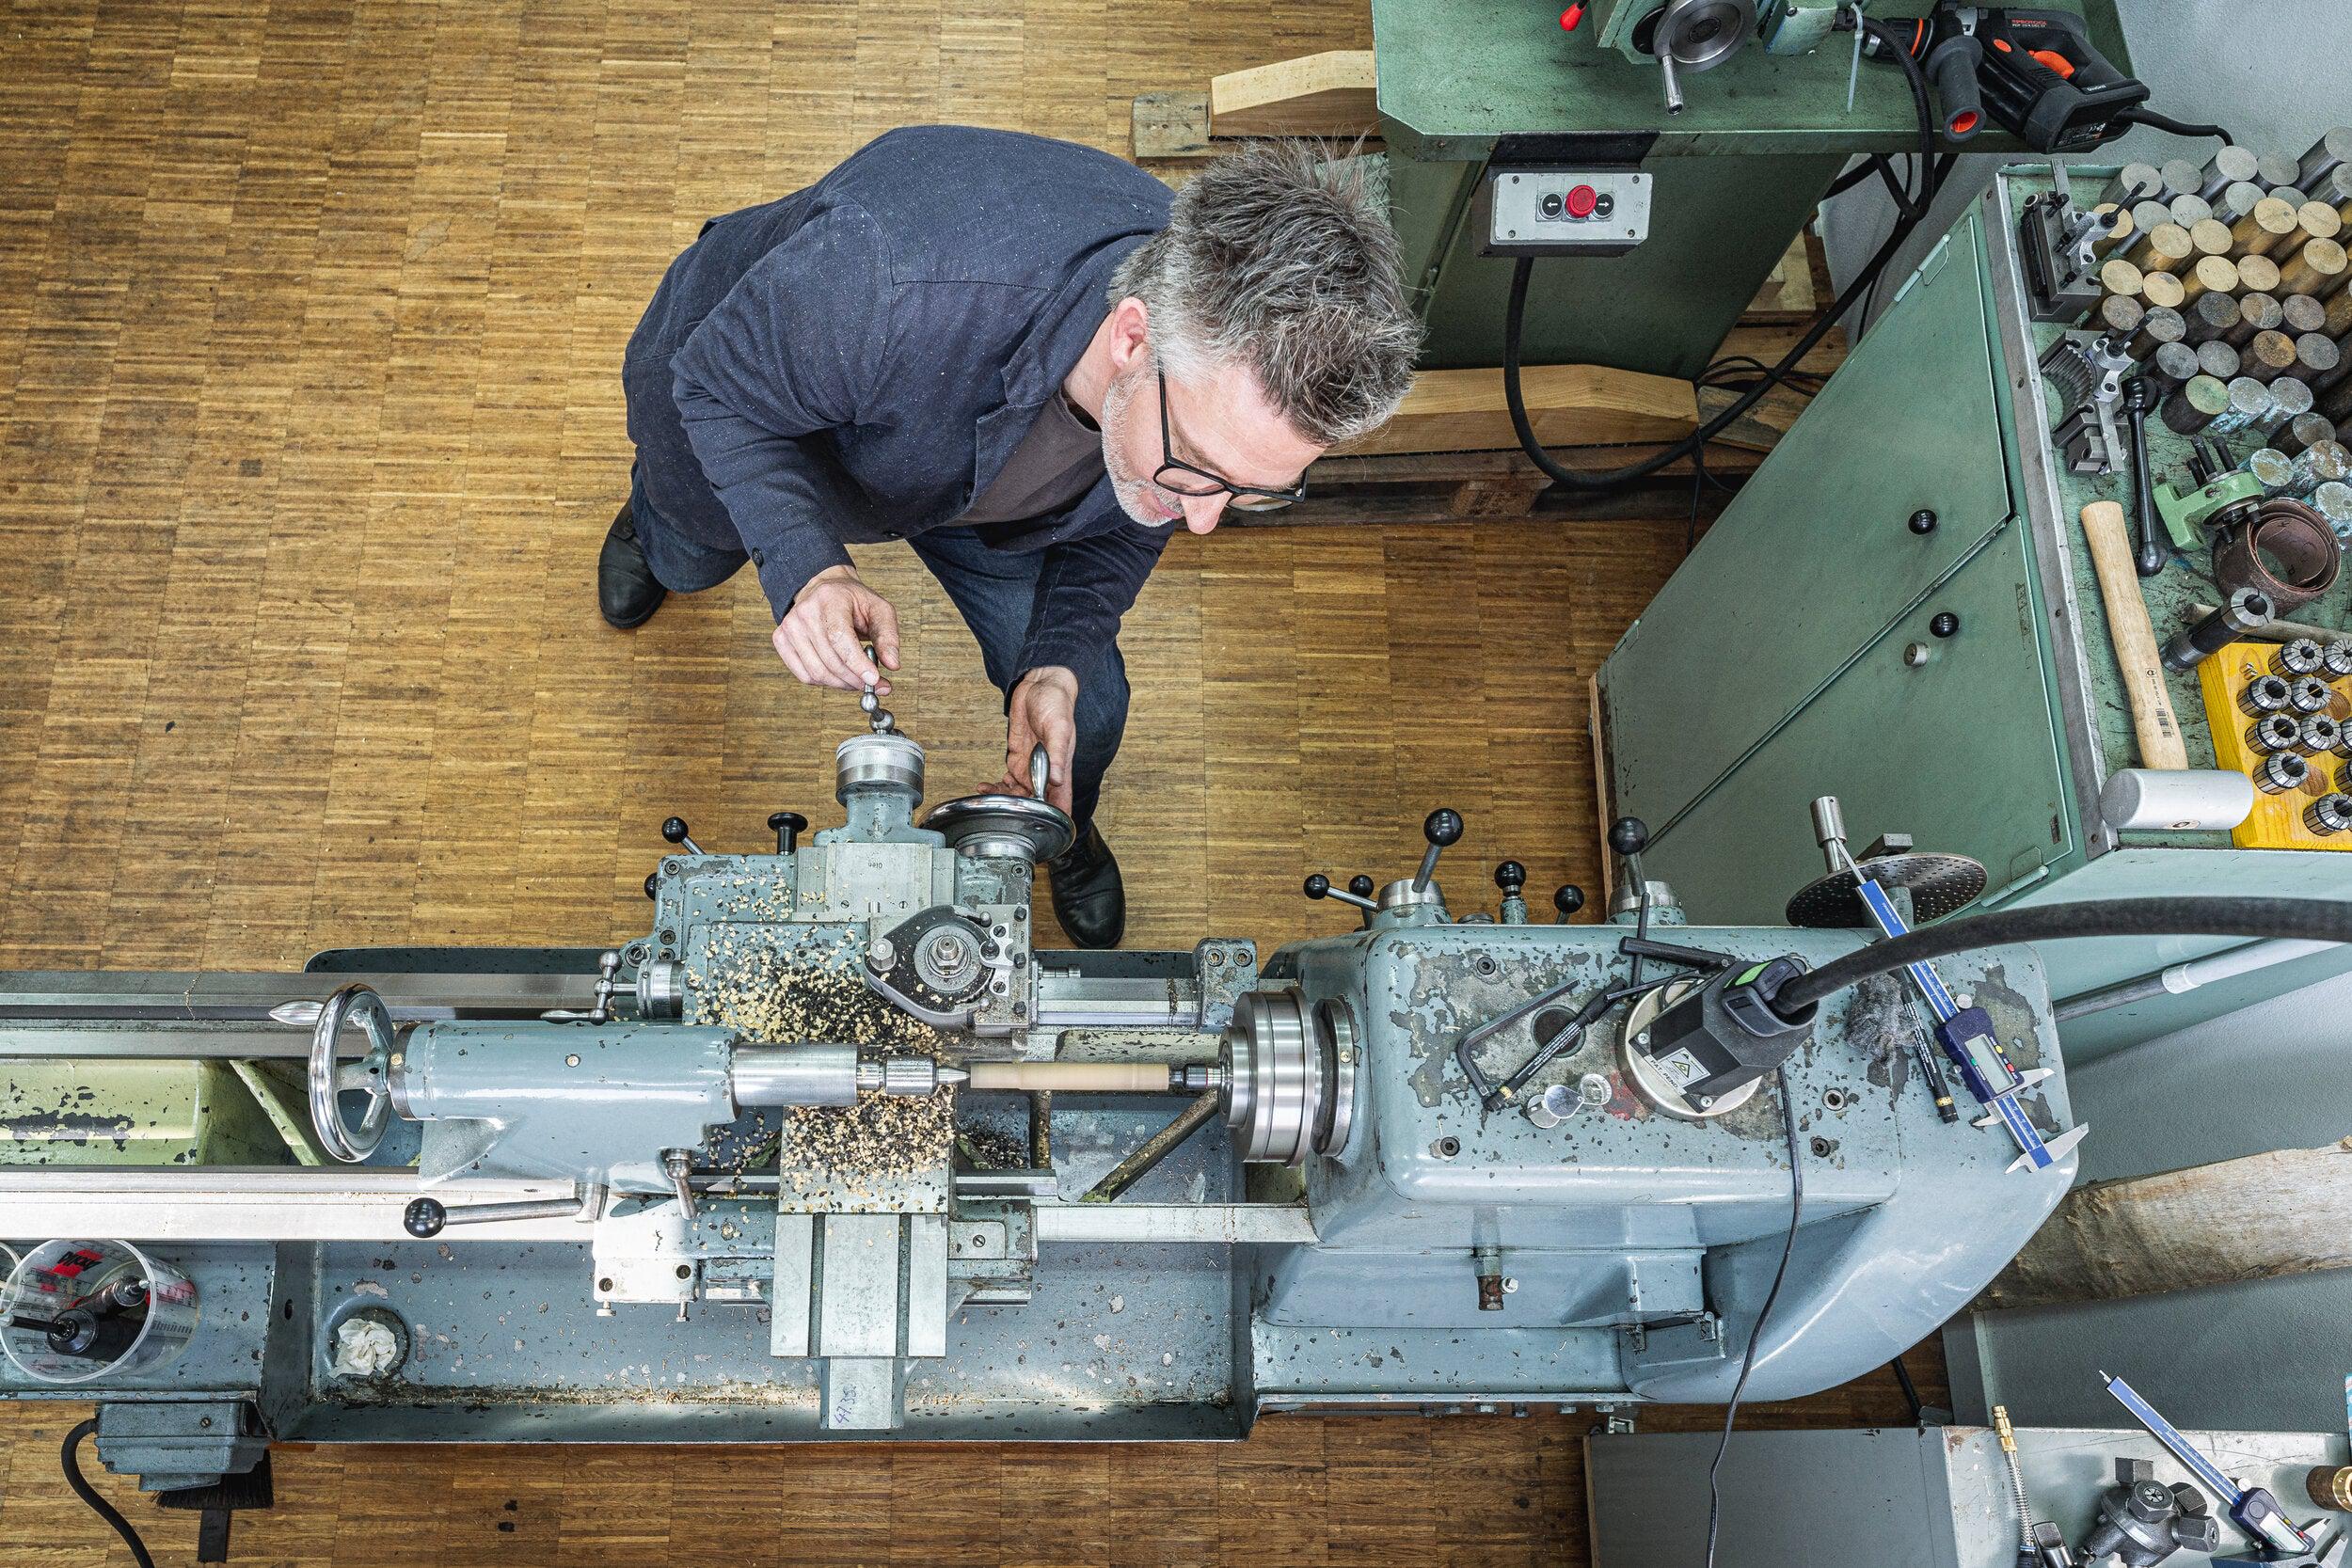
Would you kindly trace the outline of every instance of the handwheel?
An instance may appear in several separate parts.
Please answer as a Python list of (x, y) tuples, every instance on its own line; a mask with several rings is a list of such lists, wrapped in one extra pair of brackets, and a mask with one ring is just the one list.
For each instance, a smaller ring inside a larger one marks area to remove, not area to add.
[[(335, 1160), (356, 1164), (364, 1161), (380, 1142), (389, 1118), (389, 1070), (395, 1039), (393, 1021), (379, 995), (361, 983), (340, 989), (322, 1005), (314, 1028), (309, 1062), (308, 1090), (311, 1125), (321, 1144)], [(347, 1063), (338, 1063), (338, 1037), (347, 1022), (363, 1029), (371, 1045), (366, 1054)], [(340, 1101), (342, 1091), (363, 1091), (369, 1099), (357, 1126), (346, 1123)]]

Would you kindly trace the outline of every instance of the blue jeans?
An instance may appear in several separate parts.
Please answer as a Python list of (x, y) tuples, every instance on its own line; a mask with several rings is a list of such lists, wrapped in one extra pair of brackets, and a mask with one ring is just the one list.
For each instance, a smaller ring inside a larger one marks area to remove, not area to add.
[[(950, 596), (979, 644), (988, 679), (1006, 696), (1022, 672), (1017, 663), (1027, 634), (1043, 553), (993, 550), (971, 529), (950, 527), (934, 530), (907, 541)], [(1131, 694), (1121, 655), (1115, 643), (1074, 673), (1079, 688), (1075, 710), (1076, 741), (1073, 765), (1073, 818), (1082, 831), (1092, 821), (1104, 775), (1120, 749)], [(631, 501), (638, 535), (653, 575), (673, 593), (694, 593), (723, 583), (749, 562), (741, 550), (716, 550), (682, 538), (663, 526), (633, 482)]]

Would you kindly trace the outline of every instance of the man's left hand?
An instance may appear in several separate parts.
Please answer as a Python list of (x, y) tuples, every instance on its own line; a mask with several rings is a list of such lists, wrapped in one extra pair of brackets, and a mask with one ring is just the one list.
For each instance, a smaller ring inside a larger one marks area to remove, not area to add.
[(1034, 747), (1041, 744), (1046, 748), (1050, 771), (1046, 800), (1065, 812), (1072, 810), (1072, 769), (1075, 737), (1074, 708), (1079, 686), (1074, 673), (1065, 667), (1048, 666), (1028, 671), (1014, 687), (1009, 702), (1006, 774), (996, 788), (1001, 793), (1022, 796), (1029, 794), (1029, 759)]

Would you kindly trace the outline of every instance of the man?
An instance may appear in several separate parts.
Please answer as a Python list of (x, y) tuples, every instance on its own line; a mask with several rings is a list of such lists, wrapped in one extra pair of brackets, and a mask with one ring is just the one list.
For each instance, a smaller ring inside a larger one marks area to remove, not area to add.
[(940, 127), (886, 134), (804, 192), (713, 220), (670, 269), (630, 342), (623, 376), (636, 460), (630, 495), (599, 556), (599, 608), (616, 628), (643, 625), (669, 593), (707, 590), (751, 562), (779, 620), (772, 643), (790, 673), (809, 685), (885, 691), (899, 657), (897, 611), (860, 579), (843, 544), (903, 539), (925, 562), (972, 628), (1009, 715), (1004, 791), (1025, 793), (1032, 746), (1048, 750), (1051, 799), (1080, 827), (1076, 844), (1046, 867), (1062, 928), (1082, 946), (1115, 946), (1124, 927), (1124, 895), (1117, 863), (1094, 820), (1102, 780), (1119, 746), (1129, 696), (1117, 629), (1176, 523), (1205, 535), (1229, 505), (1275, 506), (1297, 496), (1306, 467), (1329, 446), (1385, 422), (1408, 387), (1420, 332), (1403, 299), (1395, 238), (1359, 161), (1327, 164), (1309, 147), (1255, 145), (1210, 163), (1177, 196), (1129, 163), (1074, 145), (1008, 133)]

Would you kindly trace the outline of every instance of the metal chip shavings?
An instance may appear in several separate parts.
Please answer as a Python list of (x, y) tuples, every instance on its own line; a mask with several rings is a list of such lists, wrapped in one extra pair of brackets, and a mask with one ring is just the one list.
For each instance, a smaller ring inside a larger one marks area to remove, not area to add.
[[(842, 1041), (885, 1055), (941, 1055), (952, 1037), (902, 1012), (870, 990), (853, 971), (863, 933), (850, 926), (760, 926), (723, 923), (711, 927), (701, 964), (689, 965), (689, 1022), (731, 1027), (760, 1042)], [(954, 1139), (954, 1090), (945, 1087), (925, 1098), (865, 1093), (850, 1107), (789, 1107), (773, 1140), (747, 1152), (762, 1165), (772, 1152), (778, 1163), (781, 1199), (793, 1208), (930, 1212), (941, 1199)], [(731, 1168), (754, 1169), (748, 1159)]]

